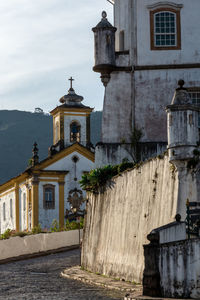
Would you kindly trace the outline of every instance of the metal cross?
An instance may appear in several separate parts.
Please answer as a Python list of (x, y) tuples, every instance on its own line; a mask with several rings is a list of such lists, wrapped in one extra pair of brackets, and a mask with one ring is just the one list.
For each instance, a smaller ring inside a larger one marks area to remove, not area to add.
[(74, 80), (71, 76), (69, 79), (69, 80), (71, 83), (70, 84), (70, 88), (72, 88), (72, 84)]

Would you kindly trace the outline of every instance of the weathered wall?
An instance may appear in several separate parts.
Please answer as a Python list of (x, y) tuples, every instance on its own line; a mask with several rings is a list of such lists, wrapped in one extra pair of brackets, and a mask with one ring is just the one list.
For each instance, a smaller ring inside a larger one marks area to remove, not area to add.
[[(40, 234), (22, 237), (14, 237), (7, 240), (0, 240), (0, 261), (3, 260), (16, 257), (23, 255), (28, 255), (46, 251), (53, 250), (65, 247), (74, 245), (78, 245), (79, 241), (79, 234), (77, 229), (72, 231), (68, 231), (52, 233), (42, 233)], [(82, 229), (81, 234), (82, 236)]]
[(200, 298), (200, 239), (193, 239), (180, 242), (165, 244), (160, 246), (159, 264), (160, 278), (162, 296), (176, 298), (174, 297), (195, 298)]
[(110, 188), (108, 187), (104, 193), (95, 195), (89, 195), (89, 200), (87, 206), (86, 224), (84, 234), (82, 256), (82, 263), (85, 268), (95, 272), (99, 272), (106, 275), (110, 275), (128, 280), (140, 282), (142, 278), (144, 264), (143, 251), (143, 245), (147, 242), (146, 237), (149, 232), (155, 228), (171, 222), (174, 218), (177, 212), (178, 177), (172, 166), (169, 162), (167, 156), (163, 159), (154, 159), (144, 164), (137, 169), (125, 172), (120, 176), (114, 179)]

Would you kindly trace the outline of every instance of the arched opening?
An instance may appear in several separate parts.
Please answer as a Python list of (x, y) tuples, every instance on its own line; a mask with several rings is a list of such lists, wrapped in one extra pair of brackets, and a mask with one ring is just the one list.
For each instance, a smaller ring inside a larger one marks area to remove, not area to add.
[(70, 142), (80, 142), (80, 134), (81, 128), (80, 124), (77, 123), (79, 122), (73, 121), (70, 126)]

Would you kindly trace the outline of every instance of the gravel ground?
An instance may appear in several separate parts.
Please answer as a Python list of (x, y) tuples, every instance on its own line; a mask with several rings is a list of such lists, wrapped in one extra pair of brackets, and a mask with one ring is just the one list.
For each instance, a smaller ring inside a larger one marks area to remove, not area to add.
[(63, 278), (60, 275), (61, 271), (68, 267), (71, 267), (77, 265), (79, 261), (79, 249), (65, 252), (16, 262), (0, 265), (0, 299), (9, 300), (19, 300), (23, 299), (30, 300), (39, 300), (43, 299), (48, 300), (64, 300), (75, 299), (79, 300), (84, 299), (100, 299), (104, 300), (115, 299), (123, 299), (124, 293), (116, 291), (112, 291), (94, 286), (84, 284), (80, 282), (69, 279)]

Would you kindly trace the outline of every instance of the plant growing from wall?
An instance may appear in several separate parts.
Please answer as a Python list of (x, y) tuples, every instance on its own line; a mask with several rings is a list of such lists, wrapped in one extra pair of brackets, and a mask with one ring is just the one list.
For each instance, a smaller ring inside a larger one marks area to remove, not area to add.
[(140, 158), (141, 154), (140, 156), (140, 150), (139, 143), (143, 135), (142, 130), (136, 127), (135, 127), (132, 132), (131, 135), (131, 144), (132, 150), (134, 154), (135, 160), (137, 162), (139, 162), (141, 157)]
[(108, 181), (112, 179), (112, 177), (113, 177), (130, 168), (134, 168), (134, 164), (135, 163), (126, 161), (118, 165), (113, 166), (109, 165), (99, 168), (92, 170), (87, 174), (82, 175), (82, 179), (80, 182), (81, 187), (85, 190), (88, 191), (95, 193), (95, 192), (99, 192), (100, 188), (104, 187)]

